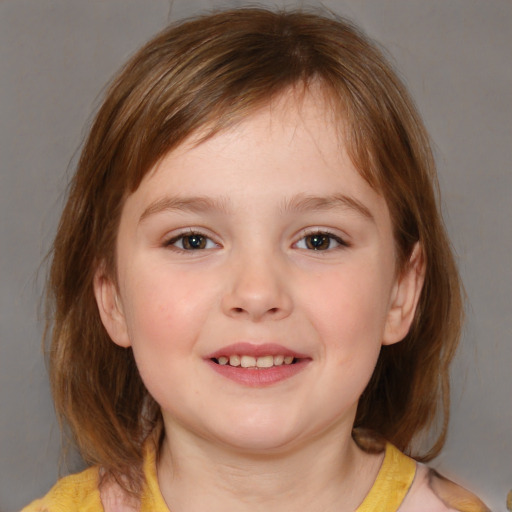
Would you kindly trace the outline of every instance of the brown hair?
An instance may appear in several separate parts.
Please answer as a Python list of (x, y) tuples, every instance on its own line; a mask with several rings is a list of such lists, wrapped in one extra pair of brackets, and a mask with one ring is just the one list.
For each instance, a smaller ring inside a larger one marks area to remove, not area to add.
[[(200, 17), (169, 27), (140, 50), (121, 71), (110, 86), (82, 152), (56, 236), (47, 291), (51, 337), (49, 367), (56, 409), (63, 423), (69, 425), (85, 461), (102, 465), (110, 475), (126, 478), (134, 490), (140, 480), (142, 446), (147, 436), (162, 429), (160, 410), (142, 383), (131, 350), (118, 347), (110, 340), (100, 320), (93, 292), (93, 276), (101, 264), (115, 280), (115, 247), (117, 230), (124, 201), (158, 160), (200, 128), (208, 128), (208, 137), (241, 119), (293, 86), (313, 93), (312, 84), (319, 84), (328, 102), (341, 116), (345, 141), (354, 164), (364, 178), (386, 198), (394, 226), (399, 268), (406, 266), (414, 244), (420, 240), (426, 262), (425, 282), (413, 325), (403, 342), (383, 347), (374, 374), (359, 402), (354, 431), (370, 431), (393, 442), (398, 448), (426, 461), (437, 453), (444, 443), (449, 409), (449, 365), (459, 338), (462, 313), (460, 282), (436, 201), (437, 189), (436, 173), (428, 137), (408, 94), (378, 49), (345, 20), (325, 18), (308, 12), (273, 12), (261, 9), (239, 9)], [(441, 430), (429, 449), (420, 452), (413, 449), (413, 441), (432, 426), (441, 417)]]

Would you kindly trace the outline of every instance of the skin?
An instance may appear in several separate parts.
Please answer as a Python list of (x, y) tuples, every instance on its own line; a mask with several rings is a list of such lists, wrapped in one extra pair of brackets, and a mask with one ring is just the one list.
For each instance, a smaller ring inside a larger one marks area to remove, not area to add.
[[(94, 284), (101, 317), (113, 341), (123, 347), (131, 346), (144, 383), (162, 408), (166, 437), (157, 469), (161, 491), (172, 512), (207, 510), (218, 511), (354, 510), (363, 500), (377, 474), (383, 456), (365, 454), (352, 442), (351, 431), (359, 398), (371, 376), (382, 344), (398, 343), (409, 330), (422, 284), (423, 263), (419, 246), (414, 250), (409, 267), (397, 272), (392, 226), (386, 202), (356, 171), (325, 108), (308, 93), (300, 101), (290, 92), (234, 127), (198, 145), (196, 136), (164, 157), (124, 204), (118, 235), (117, 284), (99, 270)], [(245, 386), (214, 371), (208, 355), (236, 342), (277, 344), (306, 356), (305, 368), (291, 377), (267, 386)], [(192, 234), (202, 236), (203, 249), (185, 250)], [(310, 248), (315, 236), (324, 244), (319, 251)]]

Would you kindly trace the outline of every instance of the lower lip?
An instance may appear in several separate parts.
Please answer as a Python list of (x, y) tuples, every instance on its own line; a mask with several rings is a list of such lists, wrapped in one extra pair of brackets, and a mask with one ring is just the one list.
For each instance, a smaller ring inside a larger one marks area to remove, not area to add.
[(216, 372), (229, 379), (240, 384), (250, 387), (264, 387), (272, 385), (292, 377), (306, 368), (310, 361), (309, 359), (302, 359), (293, 364), (276, 366), (260, 369), (236, 367), (228, 365), (221, 365), (209, 360), (207, 362)]

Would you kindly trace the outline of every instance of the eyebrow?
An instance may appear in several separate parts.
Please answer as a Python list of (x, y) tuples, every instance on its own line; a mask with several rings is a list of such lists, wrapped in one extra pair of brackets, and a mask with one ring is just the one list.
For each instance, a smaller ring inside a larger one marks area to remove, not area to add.
[(209, 197), (201, 197), (203, 196), (193, 197), (166, 196), (151, 203), (140, 216), (139, 223), (148, 217), (157, 213), (177, 211), (196, 213), (203, 213), (209, 211), (216, 210), (222, 212), (227, 212), (227, 198), (214, 199)]
[[(280, 212), (294, 212), (323, 211), (335, 209), (351, 210), (372, 221), (375, 221), (374, 217), (368, 208), (361, 202), (353, 197), (342, 194), (336, 194), (325, 196), (317, 196), (300, 194), (284, 201)], [(228, 197), (215, 198), (199, 196), (195, 197), (166, 196), (151, 203), (140, 216), (139, 223), (152, 215), (164, 212), (180, 211), (190, 213), (201, 213), (215, 211), (227, 213), (229, 201)]]
[(360, 201), (353, 197), (342, 194), (334, 194), (326, 196), (317, 196), (300, 194), (283, 203), (283, 211), (296, 211), (300, 212), (309, 211), (323, 211), (337, 209), (351, 210), (374, 222), (375, 220), (370, 210)]

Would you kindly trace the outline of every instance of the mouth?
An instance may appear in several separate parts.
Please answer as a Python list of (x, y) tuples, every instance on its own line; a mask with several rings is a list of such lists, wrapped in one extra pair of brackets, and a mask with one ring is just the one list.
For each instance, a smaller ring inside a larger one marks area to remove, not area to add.
[(254, 386), (264, 386), (284, 380), (302, 371), (312, 359), (305, 355), (296, 353), (282, 346), (273, 344), (257, 345), (246, 343), (239, 343), (222, 349), (210, 355), (207, 359), (212, 368), (221, 375), (245, 385)]

